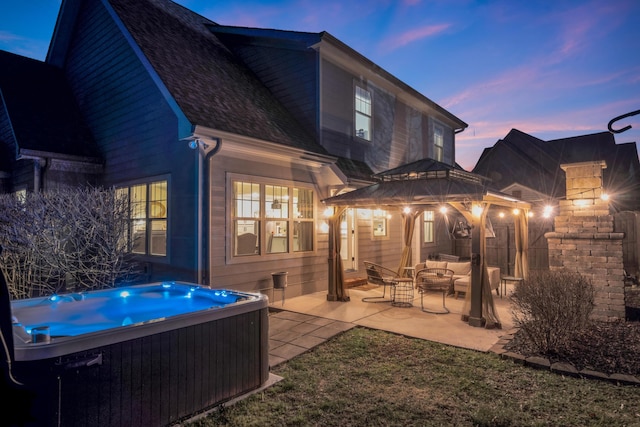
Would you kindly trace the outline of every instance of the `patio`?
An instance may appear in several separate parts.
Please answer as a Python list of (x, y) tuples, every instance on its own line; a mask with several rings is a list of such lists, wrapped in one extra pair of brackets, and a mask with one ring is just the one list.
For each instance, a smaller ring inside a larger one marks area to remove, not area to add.
[[(502, 329), (489, 329), (473, 327), (460, 319), (464, 300), (463, 296), (456, 300), (453, 296), (446, 296), (446, 305), (451, 312), (447, 314), (433, 314), (420, 311), (420, 295), (415, 291), (412, 308), (393, 307), (390, 303), (363, 303), (362, 298), (382, 295), (382, 288), (364, 285), (348, 289), (350, 302), (328, 301), (326, 291), (285, 299), (284, 303), (276, 297), (270, 305), (273, 311), (270, 315), (270, 365), (273, 366), (291, 358), (321, 343), (339, 333), (355, 326), (360, 326), (392, 332), (406, 336), (484, 352), (488, 351), (505, 335), (513, 328), (508, 297), (501, 298), (494, 293), (494, 302), (502, 324)], [(425, 294), (424, 301), (425, 307), (442, 307), (442, 294), (437, 292)], [(511, 292), (513, 286), (509, 283), (507, 293)]]

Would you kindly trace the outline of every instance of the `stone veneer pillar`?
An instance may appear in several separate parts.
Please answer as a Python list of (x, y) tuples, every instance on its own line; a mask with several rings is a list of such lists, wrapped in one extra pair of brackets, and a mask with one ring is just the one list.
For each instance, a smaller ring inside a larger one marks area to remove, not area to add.
[(622, 240), (624, 233), (615, 233), (613, 217), (610, 213), (608, 201), (602, 199), (603, 189), (602, 171), (607, 167), (605, 161), (596, 161), (561, 165), (566, 175), (566, 199), (559, 202), (559, 214), (554, 221), (555, 231), (546, 233), (549, 251), (549, 265), (551, 271), (566, 270), (580, 273), (592, 280), (595, 290), (595, 307), (592, 315), (593, 319), (604, 321), (625, 320), (625, 303)]

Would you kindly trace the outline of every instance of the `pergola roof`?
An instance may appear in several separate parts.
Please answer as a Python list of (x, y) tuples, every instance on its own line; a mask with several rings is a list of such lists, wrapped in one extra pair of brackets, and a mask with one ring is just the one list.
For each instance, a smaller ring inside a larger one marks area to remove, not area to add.
[(379, 173), (373, 176), (380, 181), (370, 185), (353, 191), (328, 198), (323, 200), (326, 205), (335, 206), (367, 207), (382, 206), (430, 205), (448, 203), (459, 203), (488, 202), (499, 205), (527, 209), (530, 205), (501, 192), (491, 186), (488, 178), (472, 173), (467, 172), (458, 167), (449, 165), (432, 159), (423, 159)]

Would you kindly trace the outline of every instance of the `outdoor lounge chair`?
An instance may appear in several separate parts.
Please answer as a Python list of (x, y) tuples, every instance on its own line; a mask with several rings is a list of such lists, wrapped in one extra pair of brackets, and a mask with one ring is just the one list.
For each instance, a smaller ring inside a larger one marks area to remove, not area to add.
[[(436, 314), (444, 314), (449, 313), (449, 309), (446, 307), (445, 300), (445, 296), (451, 289), (453, 282), (454, 271), (446, 268), (426, 268), (416, 272), (416, 286), (418, 289), (421, 296), (421, 310), (425, 312)], [(437, 291), (442, 292), (443, 300), (443, 309), (439, 311), (424, 308), (424, 304), (423, 300), (425, 292), (432, 292)]]
[[(393, 302), (395, 294), (395, 286), (397, 282), (395, 279), (400, 279), (400, 276), (394, 271), (390, 269), (374, 263), (366, 261), (364, 263), (366, 270), (368, 283), (374, 285), (383, 286), (383, 293), (382, 297), (368, 297), (362, 298), (362, 302)], [(386, 288), (390, 288), (388, 299), (386, 296)]]

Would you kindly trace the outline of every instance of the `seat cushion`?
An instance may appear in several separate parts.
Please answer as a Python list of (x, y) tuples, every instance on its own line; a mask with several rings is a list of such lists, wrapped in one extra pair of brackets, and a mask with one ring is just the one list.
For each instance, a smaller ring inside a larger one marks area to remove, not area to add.
[(454, 276), (465, 276), (470, 274), (471, 270), (471, 262), (447, 262), (445, 268), (449, 269), (453, 271)]
[(447, 261), (439, 261), (427, 260), (425, 263), (425, 268), (448, 268), (447, 265), (448, 264)]

